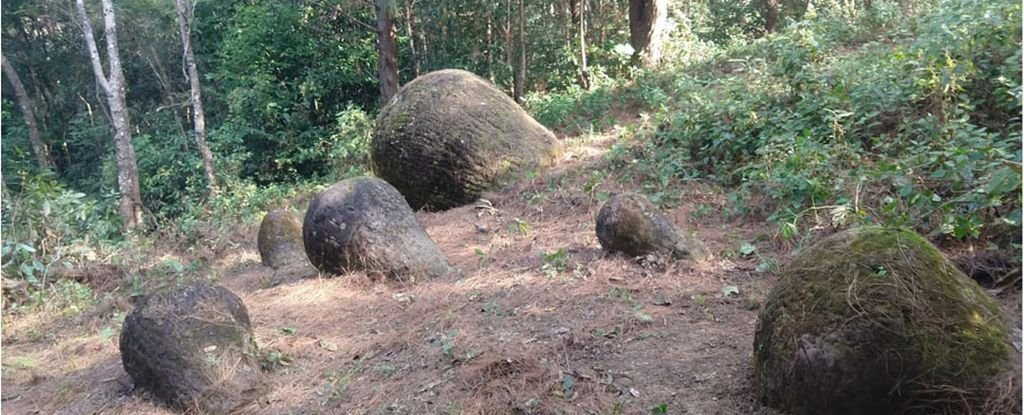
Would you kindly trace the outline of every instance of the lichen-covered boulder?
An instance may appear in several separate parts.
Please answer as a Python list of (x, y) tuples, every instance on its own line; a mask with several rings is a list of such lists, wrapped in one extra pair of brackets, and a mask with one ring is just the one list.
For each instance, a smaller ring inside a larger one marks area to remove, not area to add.
[(423, 75), (406, 84), (381, 111), (371, 145), (371, 160), (374, 173), (395, 187), (414, 209), (442, 210), (471, 203), (478, 199), (482, 191), (492, 188), (511, 174), (544, 167), (554, 161), (558, 145), (553, 134), (533, 119), (509, 97), (482, 78), (463, 70), (442, 70)]
[(608, 199), (599, 212), (596, 221), (596, 232), (600, 243), (604, 249), (613, 252), (621, 252), (631, 256), (640, 256), (652, 253), (665, 253), (676, 259), (701, 259), (705, 254), (705, 248), (701, 243), (678, 229), (661, 214), (656, 207), (642, 196), (628, 193), (614, 196)]
[(420, 278), (441, 276), (449, 271), (446, 258), (422, 227), (406, 201), (398, 191), (382, 180), (370, 177), (357, 177), (336, 183), (316, 196), (308, 208), (303, 225), (303, 239), (306, 252), (311, 263), (324, 273), (335, 274), (361, 270), (395, 279), (410, 281)]
[(194, 283), (153, 294), (143, 299), (125, 319), (120, 339), (120, 350), (124, 369), (132, 378), (137, 386), (149, 391), (169, 405), (185, 410), (216, 414), (229, 413), (255, 400), (262, 391), (258, 350), (255, 342), (246, 308), (239, 298), (223, 287), (201, 283)]
[(993, 379), (1009, 368), (1009, 347), (997, 304), (932, 245), (913, 231), (897, 228), (864, 227), (829, 236), (797, 256), (783, 269), (758, 318), (754, 343), (754, 369), (756, 393), (764, 403), (794, 415), (811, 414), (895, 414), (978, 413), (993, 386)]
[(295, 214), (286, 210), (273, 210), (265, 215), (260, 227), (257, 240), (259, 251), (263, 265), (271, 268), (278, 269), (292, 264), (306, 262), (302, 239), (302, 222)]

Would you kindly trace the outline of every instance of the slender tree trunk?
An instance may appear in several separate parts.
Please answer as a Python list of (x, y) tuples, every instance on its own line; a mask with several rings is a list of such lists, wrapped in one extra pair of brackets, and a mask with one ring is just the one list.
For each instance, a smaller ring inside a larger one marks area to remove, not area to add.
[(34, 114), (32, 101), (25, 89), (17, 73), (6, 57), (0, 54), (0, 60), (3, 72), (7, 77), (13, 88), (27, 127), (31, 146), (41, 169), (48, 170), (54, 168), (54, 163), (49, 153), (48, 149), (41, 140), (39, 131)]
[(663, 31), (667, 21), (667, 0), (629, 0), (629, 20), (631, 44), (634, 50), (633, 60), (634, 64), (649, 67), (657, 65), (661, 57)]
[(494, 70), (494, 58), (493, 25), (493, 9), (489, 9), (487, 14), (486, 35), (487, 51), (488, 73), (488, 79), (493, 83), (495, 83)]
[(416, 37), (414, 33), (413, 28), (415, 17), (415, 0), (406, 2), (406, 28), (409, 39), (412, 63), (413, 63), (414, 76), (419, 76), (420, 70), (419, 58), (416, 47)]
[(580, 74), (580, 85), (585, 89), (590, 89), (590, 83), (586, 49), (586, 18), (587, 0), (579, 0), (579, 30), (580, 56), (580, 62), (579, 66)]
[(765, 32), (766, 34), (775, 32), (778, 20), (779, 13), (778, 6), (778, 0), (765, 0)]
[(379, 78), (381, 97), (381, 102), (386, 104), (398, 91), (397, 47), (395, 39), (394, 25), (392, 18), (393, 0), (375, 0), (375, 5), (379, 63)]
[(133, 229), (142, 222), (143, 211), (135, 153), (131, 138), (131, 131), (128, 111), (125, 100), (125, 82), (118, 49), (115, 15), (111, 0), (102, 0), (102, 12), (104, 20), (104, 35), (107, 48), (109, 75), (105, 74), (90, 22), (85, 9), (84, 0), (76, 0), (76, 8), (83, 27), (83, 31), (97, 83), (106, 95), (113, 126), (118, 175), (118, 186), (121, 196), (119, 209), (125, 230)]
[(516, 97), (516, 91), (518, 91), (518, 84), (519, 80), (516, 68), (514, 56), (515, 47), (514, 36), (512, 30), (512, 4), (513, 0), (508, 0), (506, 3), (505, 28), (504, 33), (506, 48), (505, 47), (507, 65), (510, 73), (513, 79), (512, 95), (514, 99), (518, 100)]
[(519, 0), (518, 4), (519, 10), (518, 16), (519, 20), (518, 35), (518, 40), (520, 56), (519, 57), (518, 80), (515, 84), (515, 100), (521, 104), (525, 102), (526, 67), (525, 19), (525, 9), (524, 0)]
[(561, 26), (565, 50), (571, 50), (572, 46), (572, 28), (574, 24), (573, 14), (577, 3), (580, 0), (565, 0), (564, 2), (560, 2), (558, 6), (559, 11), (564, 19), (565, 24)]
[(210, 195), (216, 195), (218, 191), (214, 161), (213, 156), (206, 142), (205, 123), (205, 114), (202, 101), (200, 81), (196, 61), (191, 43), (192, 12), (194, 6), (185, 4), (185, 0), (176, 0), (180, 35), (182, 40), (184, 57), (190, 82), (190, 98), (193, 110), (193, 118), (195, 138), (203, 163), (204, 169), (208, 184)]

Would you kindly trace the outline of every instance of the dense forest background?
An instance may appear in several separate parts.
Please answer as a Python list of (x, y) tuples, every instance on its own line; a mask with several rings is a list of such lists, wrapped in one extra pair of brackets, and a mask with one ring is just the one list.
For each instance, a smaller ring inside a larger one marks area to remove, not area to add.
[[(91, 62), (81, 14), (71, 1), (7, 1), (2, 2), (3, 100), (2, 113), (3, 239), (4, 277), (42, 286), (54, 264), (106, 258), (140, 239), (170, 237), (188, 246), (204, 243), (239, 221), (254, 221), (269, 205), (339, 179), (367, 173), (367, 145), (377, 111), (395, 85), (383, 73), (390, 62), (399, 85), (433, 69), (462, 68), (483, 76), (519, 100), (538, 121), (564, 136), (613, 132), (619, 139), (607, 156), (614, 168), (644, 179), (642, 191), (658, 204), (683, 204), (673, 186), (684, 181), (705, 181), (728, 193), (731, 206), (720, 214), (770, 222), (782, 240), (798, 240), (815, 227), (875, 223), (911, 226), (935, 240), (963, 241), (991, 250), (1019, 251), (1021, 131), (1021, 5), (1010, 0), (690, 0), (428, 1), (406, 0), (192, 0), (174, 1), (120, 0), (108, 12), (97, 2), (79, 0), (100, 53), (100, 63)], [(138, 221), (127, 220), (119, 176), (126, 165), (115, 138), (128, 131), (137, 170), (138, 199), (127, 207)], [(115, 21), (124, 110), (119, 112), (110, 97), (118, 96), (104, 17)], [(201, 83), (205, 138), (198, 140), (190, 79)], [(645, 19), (649, 40), (655, 45), (638, 45), (638, 22)], [(192, 47), (197, 77), (190, 78), (184, 43)], [(115, 125), (120, 112), (127, 115), (127, 131)], [(595, 185), (611, 175), (595, 170)], [(112, 72), (98, 76), (95, 66)]]

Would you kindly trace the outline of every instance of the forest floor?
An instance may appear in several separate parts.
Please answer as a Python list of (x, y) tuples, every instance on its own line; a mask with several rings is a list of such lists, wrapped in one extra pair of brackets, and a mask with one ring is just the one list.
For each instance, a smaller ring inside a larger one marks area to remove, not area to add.
[[(603, 155), (616, 140), (610, 134), (567, 139), (568, 154), (552, 169), (536, 178), (523, 180), (485, 198), (490, 202), (437, 213), (420, 212), (417, 217), (459, 272), (444, 278), (406, 285), (373, 281), (363, 275), (329, 278), (278, 275), (260, 264), (254, 227), (240, 227), (233, 237), (237, 247), (213, 259), (211, 275), (242, 298), (248, 309), (259, 346), (267, 356), (269, 393), (243, 413), (266, 414), (775, 414), (755, 401), (752, 384), (752, 346), (757, 312), (776, 279), (758, 266), (764, 263), (784, 263), (791, 248), (775, 242), (774, 230), (759, 222), (731, 222), (722, 213), (727, 203), (721, 190), (698, 184), (679, 184), (682, 206), (665, 212), (680, 227), (699, 236), (713, 255), (699, 262), (671, 262), (655, 257), (637, 259), (603, 253), (594, 232), (594, 219), (602, 203), (600, 195), (635, 190), (642, 185), (612, 173)], [(131, 378), (121, 369), (115, 318), (131, 310), (126, 292), (115, 292), (97, 305), (72, 315), (39, 312), (3, 320), (2, 408), (9, 414), (174, 414), (142, 392), (133, 391)], [(1015, 291), (1000, 299), (1016, 328), (1020, 326), (1020, 294)], [(593, 189), (593, 171), (611, 172)], [(162, 252), (153, 256), (186, 259), (186, 254)]]

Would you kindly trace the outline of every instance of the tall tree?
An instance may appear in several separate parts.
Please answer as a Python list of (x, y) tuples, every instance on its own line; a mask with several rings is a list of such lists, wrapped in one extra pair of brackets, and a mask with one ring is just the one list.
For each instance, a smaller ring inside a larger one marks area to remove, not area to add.
[(412, 63), (413, 64), (414, 76), (420, 76), (420, 67), (419, 58), (416, 47), (416, 35), (413, 28), (415, 21), (415, 6), (416, 0), (406, 1), (406, 30), (410, 47), (410, 51)]
[(90, 20), (85, 9), (84, 0), (76, 0), (76, 6), (97, 84), (106, 96), (114, 131), (118, 186), (121, 196), (119, 210), (125, 230), (130, 230), (141, 223), (143, 213), (135, 151), (132, 143), (131, 130), (125, 96), (125, 80), (119, 55), (115, 15), (111, 0), (101, 0), (104, 25), (104, 36), (106, 43), (109, 75), (105, 74), (99, 52), (97, 48)]
[(587, 60), (586, 41), (586, 14), (588, 6), (587, 0), (578, 0), (576, 3), (577, 8), (574, 13), (578, 15), (578, 29), (580, 53), (579, 72), (579, 84), (585, 89), (590, 89), (590, 78)]
[(380, 84), (381, 102), (386, 103), (397, 93), (399, 85), (398, 79), (397, 48), (393, 17), (395, 6), (392, 0), (375, 0), (376, 23), (379, 63), (379, 73), (378, 78)]
[(765, 14), (764, 16), (765, 26), (765, 34), (775, 32), (779, 15), (778, 0), (765, 0), (764, 10)]
[(521, 104), (525, 102), (526, 66), (526, 53), (525, 30), (525, 9), (524, 0), (518, 0), (518, 43), (520, 55), (518, 69), (514, 82), (514, 99)]
[(663, 39), (663, 32), (667, 22), (667, 0), (629, 0), (629, 13), (630, 41), (634, 51), (633, 60), (634, 64), (651, 67), (660, 62)]
[(180, 33), (183, 46), (183, 52), (191, 90), (190, 98), (193, 109), (193, 119), (195, 138), (203, 163), (211, 195), (217, 194), (217, 186), (213, 156), (206, 142), (205, 123), (205, 115), (202, 102), (199, 76), (191, 41), (191, 21), (195, 4), (187, 5), (185, 0), (176, 0), (176, 4)]
[(13, 88), (21, 111), (25, 120), (31, 145), (40, 167), (45, 170), (54, 168), (54, 163), (47, 148), (41, 140), (38, 126), (35, 119), (32, 101), (25, 89), (18, 74), (5, 56), (0, 53), (0, 60), (3, 72), (7, 77)]

